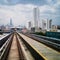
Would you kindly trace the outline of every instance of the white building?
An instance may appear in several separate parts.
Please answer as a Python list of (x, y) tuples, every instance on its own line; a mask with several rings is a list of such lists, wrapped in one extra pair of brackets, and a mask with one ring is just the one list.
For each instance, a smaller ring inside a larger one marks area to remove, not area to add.
[(52, 19), (48, 20), (47, 21), (47, 30), (50, 31), (52, 27)]
[(42, 30), (46, 30), (46, 20), (42, 20)]
[(38, 8), (34, 8), (34, 22), (35, 32), (38, 32), (39, 27), (38, 27), (39, 15), (39, 8), (37, 7)]
[(45, 19), (43, 20), (42, 21), (42, 30), (45, 30), (50, 31), (52, 26), (52, 20)]

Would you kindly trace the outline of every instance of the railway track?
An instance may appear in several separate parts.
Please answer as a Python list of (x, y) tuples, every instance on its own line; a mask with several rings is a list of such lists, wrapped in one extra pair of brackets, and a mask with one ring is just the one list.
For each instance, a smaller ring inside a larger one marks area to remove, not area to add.
[[(31, 49), (32, 48), (34, 50), (32, 53), (33, 55), (36, 55), (35, 57), (35, 59), (40, 60), (41, 59), (42, 60), (43, 59), (43, 60), (60, 60), (60, 52), (58, 52), (35, 40), (35, 39), (33, 39), (25, 35), (20, 33), (20, 38), (22, 38), (23, 41), (24, 41), (27, 45), (26, 45), (28, 47), (28, 49)], [(37, 52), (39, 54), (39, 56), (41, 56), (42, 57), (42, 59), (37, 57), (36, 53), (34, 54), (34, 51)], [(30, 48), (30, 47), (32, 47)], [(30, 50), (31, 51), (31, 50)]]
[[(36, 52), (36, 50), (32, 48), (32, 46), (27, 42), (26, 42), (24, 38), (19, 35), (21, 34), (18, 34), (19, 37), (25, 46), (26, 47), (25, 52), (26, 50), (29, 51), (29, 53), (27, 52), (26, 51), (27, 55), (26, 57), (29, 57), (25, 59), (27, 60), (44, 60), (44, 59), (41, 55), (40, 56), (38, 52)], [(30, 52), (30, 56), (28, 55)], [(30, 58), (32, 59), (29, 59)]]
[[(39, 60), (39, 59), (44, 60), (32, 47), (22, 39), (22, 37), (20, 37), (20, 35), (18, 34), (16, 32), (11, 35), (10, 37), (8, 38), (8, 40), (7, 40), (8, 42), (6, 42), (3, 44), (5, 46), (5, 48), (3, 48), (1, 52), (2, 52), (0, 56), (1, 56), (0, 60)], [(4, 54), (2, 55), (2, 53)], [(7, 44), (6, 43), (7, 43)], [(3, 53), (4, 52), (4, 53)]]
[(21, 48), (21, 46), (19, 42), (18, 36), (17, 35), (15, 31), (14, 36), (14, 38), (13, 36), (11, 47), (9, 53), (7, 57), (7, 60), (26, 60), (24, 56), (23, 52)]
[(34, 36), (45, 40), (50, 41), (57, 44), (60, 44), (60, 39), (58, 39), (50, 37), (43, 36), (34, 34), (31, 34), (31, 36)]
[[(1, 56), (0, 60), (53, 60), (54, 58), (55, 60), (60, 60), (60, 57), (59, 56), (60, 56), (60, 53), (56, 52), (56, 51), (52, 50), (49, 48), (46, 47), (46, 46), (39, 42), (34, 40), (35, 40), (24, 35), (25, 34), (17, 33), (17, 32), (15, 32), (11, 34), (10, 37), (6, 40), (6, 42), (2, 45), (2, 47), (3, 47), (3, 45), (4, 45), (5, 48), (1, 48), (2, 49), (2, 51), (0, 51), (1, 52), (0, 56)], [(2, 53), (4, 54), (2, 55)], [(53, 55), (53, 58), (52, 58)], [(3, 52), (4, 52), (4, 53)]]
[(47, 37), (37, 35), (33, 34), (23, 34), (37, 41), (42, 43), (55, 50), (59, 52), (60, 52), (60, 40), (59, 39), (55, 39)]

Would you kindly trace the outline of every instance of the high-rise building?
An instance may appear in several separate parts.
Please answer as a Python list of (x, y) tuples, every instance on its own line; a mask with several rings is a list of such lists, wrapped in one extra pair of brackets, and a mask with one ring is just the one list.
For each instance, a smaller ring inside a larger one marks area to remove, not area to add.
[(48, 20), (47, 18), (47, 30), (50, 31), (52, 26), (52, 19)]
[(45, 19), (43, 20), (42, 21), (42, 30), (45, 30), (50, 31), (52, 26), (52, 19), (48, 20), (49, 19)]
[(47, 24), (45, 19), (43, 20), (42, 21), (42, 30), (46, 30), (47, 29), (46, 26)]
[(39, 15), (39, 8), (37, 7), (35, 8), (34, 9), (34, 26), (36, 31), (37, 31), (39, 27), (38, 27)]
[(31, 22), (30, 20), (28, 23), (28, 27), (30, 31), (32, 26)]
[(10, 19), (10, 27), (12, 27), (13, 26), (12, 19), (11, 17)]

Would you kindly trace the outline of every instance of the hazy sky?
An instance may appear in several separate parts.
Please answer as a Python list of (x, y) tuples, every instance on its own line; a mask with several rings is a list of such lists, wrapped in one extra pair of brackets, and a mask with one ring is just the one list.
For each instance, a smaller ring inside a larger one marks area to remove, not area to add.
[(38, 6), (40, 10), (40, 20), (43, 19), (52, 19), (53, 20), (53, 24), (60, 25), (60, 0), (0, 0), (0, 25), (5, 24), (9, 24), (10, 18), (12, 18), (13, 24), (16, 25), (22, 25), (20, 24), (25, 25), (26, 25), (28, 21), (33, 21), (33, 8)]

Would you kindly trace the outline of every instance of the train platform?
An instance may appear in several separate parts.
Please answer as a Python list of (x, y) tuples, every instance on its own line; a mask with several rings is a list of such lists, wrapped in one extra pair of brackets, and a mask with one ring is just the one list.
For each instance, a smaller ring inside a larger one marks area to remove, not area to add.
[(60, 60), (60, 52), (58, 52), (54, 50), (51, 48), (50, 48), (43, 44), (34, 40), (34, 39), (28, 37), (20, 33), (20, 35), (28, 44), (29, 42), (29, 44), (38, 54), (44, 58), (44, 60)]

